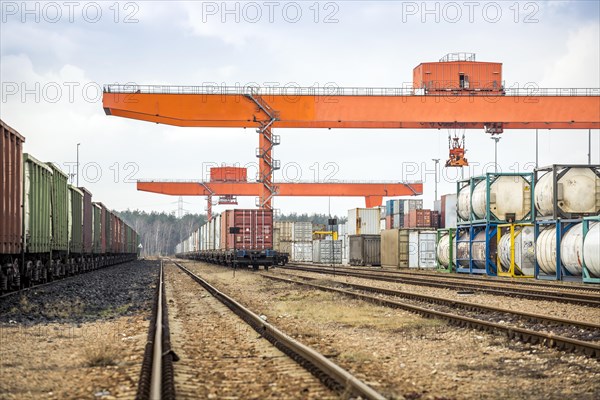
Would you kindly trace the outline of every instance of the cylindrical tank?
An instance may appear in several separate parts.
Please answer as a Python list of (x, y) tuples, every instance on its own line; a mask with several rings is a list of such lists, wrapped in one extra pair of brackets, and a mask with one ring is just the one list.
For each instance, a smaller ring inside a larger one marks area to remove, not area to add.
[(551, 275), (556, 274), (556, 227), (548, 227), (540, 232), (536, 241), (536, 258), (540, 269), (545, 273)]
[(590, 223), (590, 228), (584, 239), (583, 248), (583, 257), (587, 268), (592, 276), (600, 278), (600, 223)]
[[(596, 214), (600, 212), (600, 205), (597, 201), (600, 196), (600, 179), (593, 169), (585, 167), (573, 167), (564, 169), (557, 174), (558, 192), (558, 208), (563, 212), (569, 214)], [(555, 200), (553, 194), (553, 173), (550, 171), (542, 176), (536, 183), (535, 190), (535, 202), (538, 212), (543, 216), (551, 216), (553, 213), (553, 205)]]
[[(471, 256), (475, 266), (479, 268), (485, 268), (486, 264), (486, 247), (485, 238), (486, 232), (482, 231), (476, 235), (472, 241), (471, 249), (472, 253)], [(496, 259), (496, 255), (497, 245), (495, 240), (490, 240), (490, 258), (495, 261)]]
[(465, 267), (469, 267), (470, 252), (470, 248), (468, 239), (470, 233), (466, 232), (458, 236), (457, 243), (456, 252), (458, 261), (457, 262), (459, 266)]
[(470, 204), (471, 199), (470, 196), (470, 185), (466, 185), (462, 188), (461, 188), (458, 194), (457, 207), (457, 211), (459, 218), (466, 221), (470, 220), (471, 205)]
[[(448, 267), (450, 260), (450, 242), (448, 234), (444, 234), (440, 239), (437, 244), (436, 254), (439, 261), (442, 266)], [(457, 251), (457, 247), (456, 238), (454, 234), (453, 237), (454, 246), (453, 253), (453, 261), (456, 266)]]
[[(534, 232), (533, 227), (525, 226), (520, 231), (515, 231), (514, 244), (514, 253), (515, 267), (518, 267), (522, 271), (524, 275), (534, 275), (535, 257)], [(507, 273), (510, 267), (511, 255), (511, 248), (510, 231), (502, 235), (502, 236), (498, 245), (498, 254), (500, 261), (502, 270)]]
[[(568, 230), (566, 234), (562, 237), (561, 244), (561, 260), (564, 266), (572, 275), (576, 275), (578, 276), (582, 274), (584, 251), (583, 224), (582, 223), (578, 223)], [(599, 223), (590, 223), (590, 229), (593, 229)], [(589, 258), (592, 260), (593, 265), (593, 252), (591, 249)], [(596, 250), (596, 259), (598, 259), (599, 252)], [(598, 240), (596, 244), (600, 243)]]
[[(499, 176), (490, 182), (490, 210), (499, 220), (507, 220), (511, 219), (516, 221), (521, 220), (527, 216), (531, 210), (531, 185), (523, 176)], [(487, 181), (482, 179), (475, 187), (472, 194), (471, 205), (474, 213), (478, 218), (482, 219), (486, 217), (487, 190)]]

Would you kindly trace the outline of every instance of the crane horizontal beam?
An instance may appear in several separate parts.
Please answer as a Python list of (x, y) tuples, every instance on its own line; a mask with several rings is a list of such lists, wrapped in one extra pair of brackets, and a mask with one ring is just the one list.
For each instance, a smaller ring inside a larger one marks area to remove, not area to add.
[[(420, 195), (424, 192), (422, 183), (339, 183), (302, 183), (274, 182), (277, 189), (277, 196), (293, 196), (312, 197), (316, 196), (349, 197), (365, 197), (367, 207), (373, 207), (381, 204), (383, 197), (410, 196)], [(209, 195), (252, 196), (259, 196), (261, 184), (252, 182), (170, 182), (148, 181), (137, 181), (137, 189), (141, 191), (180, 196), (205, 196)]]
[[(454, 128), (481, 129), (492, 124), (502, 124), (504, 129), (600, 129), (600, 95), (546, 96), (453, 95), (402, 95), (398, 96), (332, 95), (273, 95), (262, 95), (262, 99), (278, 114), (272, 128), (392, 128), (433, 129)], [(128, 118), (178, 126), (201, 127), (242, 127), (247, 128), (259, 126), (260, 113), (256, 105), (239, 94), (183, 94), (144, 92), (123, 92), (105, 91), (103, 95), (103, 106), (106, 114)]]

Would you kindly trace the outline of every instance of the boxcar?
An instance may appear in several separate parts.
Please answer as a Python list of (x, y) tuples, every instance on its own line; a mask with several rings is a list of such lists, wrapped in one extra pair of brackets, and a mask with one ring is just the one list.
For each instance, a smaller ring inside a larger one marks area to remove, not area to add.
[(22, 160), (22, 145), (26, 139), (0, 119), (0, 175), (0, 291), (4, 291), (18, 288), (20, 284), (19, 262), (21, 257), (22, 233), (22, 183), (23, 179)]
[(70, 230), (69, 237), (69, 274), (79, 273), (79, 269), (83, 262), (83, 201), (84, 193), (76, 187), (69, 185), (69, 226)]
[(51, 163), (46, 163), (52, 170), (51, 203), (51, 229), (52, 243), (49, 272), (49, 279), (54, 279), (66, 275), (67, 262), (69, 246), (68, 229), (68, 215), (69, 211), (68, 198), (69, 189), (68, 188), (68, 175), (62, 171), (55, 165)]

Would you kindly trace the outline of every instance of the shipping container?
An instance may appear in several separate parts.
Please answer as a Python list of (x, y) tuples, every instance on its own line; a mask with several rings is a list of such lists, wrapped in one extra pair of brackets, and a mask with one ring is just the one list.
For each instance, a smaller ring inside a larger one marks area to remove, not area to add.
[(110, 222), (107, 222), (107, 211), (105, 206), (102, 203), (98, 202), (93, 204), (94, 206), (99, 208), (99, 215), (100, 233), (97, 239), (98, 241), (96, 245), (97, 252), (102, 253), (102, 254), (107, 252), (107, 239), (109, 228)]
[(312, 263), (331, 264), (342, 264), (342, 240), (331, 240), (325, 239), (323, 240), (314, 240), (312, 246), (313, 252)]
[(431, 216), (432, 215), (431, 210), (425, 209), (414, 209), (409, 211), (409, 213), (405, 215), (404, 226), (406, 228), (419, 228), (432, 227), (432, 223)]
[(408, 245), (409, 239), (409, 229), (393, 229), (389, 230), (381, 231), (381, 264), (384, 266), (391, 266), (401, 268), (407, 268), (409, 260), (409, 249)]
[(69, 193), (69, 252), (73, 254), (79, 254), (83, 253), (83, 192), (74, 186), (68, 185)]
[(436, 268), (436, 247), (437, 233), (433, 231), (410, 230), (409, 235), (409, 268)]
[(292, 238), (293, 234), (293, 224), (295, 223), (288, 221), (278, 221), (276, 222), (275, 223), (275, 227), (279, 229), (279, 240), (283, 242), (290, 242), (294, 239)]
[(226, 225), (227, 238), (225, 250), (273, 250), (273, 211), (265, 209), (236, 209), (225, 211), (221, 217), (221, 223)]
[[(22, 148), (25, 138), (12, 128), (0, 119), (0, 206), (0, 255), (15, 255), (21, 253), (22, 237), (22, 211), (23, 157)], [(0, 265), (4, 264), (4, 258), (0, 257)], [(12, 261), (7, 258), (6, 265)]]
[(297, 242), (312, 242), (313, 238), (312, 232), (313, 232), (312, 222), (294, 222), (292, 232), (292, 241)]
[(308, 262), (306, 263), (312, 262), (312, 256), (313, 258), (312, 249), (312, 242), (292, 242), (291, 260), (295, 262)]
[[(438, 62), (432, 62), (422, 63), (413, 69), (413, 87), (416, 89), (424, 89), (427, 94), (443, 93), (455, 91), (471, 93), (503, 92), (502, 71), (502, 63), (488, 62), (480, 62), (474, 61), (476, 55), (469, 53), (454, 53), (446, 56)], [(469, 54), (464, 57), (461, 56)]]
[(350, 259), (350, 265), (375, 266), (381, 265), (381, 235), (370, 235), (365, 234), (361, 235), (349, 235)]
[(378, 208), (357, 208), (348, 210), (347, 231), (349, 235), (359, 235), (363, 234), (368, 235), (376, 235), (380, 234), (380, 209)]
[(83, 193), (83, 247), (84, 253), (92, 253), (93, 237), (93, 215), (92, 198), (92, 194), (87, 189), (83, 187), (78, 187)]
[(52, 247), (51, 214), (52, 178), (52, 169), (25, 152), (23, 155), (24, 167), (24, 223), (25, 251), (29, 253), (49, 253)]

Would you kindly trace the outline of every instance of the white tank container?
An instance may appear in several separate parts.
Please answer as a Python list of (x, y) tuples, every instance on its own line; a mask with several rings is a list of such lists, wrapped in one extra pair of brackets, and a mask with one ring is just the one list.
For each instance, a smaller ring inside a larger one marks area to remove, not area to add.
[[(566, 213), (591, 213), (596, 214), (600, 212), (600, 178), (596, 175), (592, 169), (584, 167), (574, 167), (568, 169), (564, 174), (557, 179), (558, 186), (557, 190), (558, 194), (557, 204), (559, 209)], [(555, 200), (553, 194), (553, 175), (551, 171), (542, 176), (536, 183), (535, 190), (535, 204), (537, 209), (541, 216), (551, 216), (553, 213), (553, 205)]]
[[(577, 276), (582, 275), (583, 262), (584, 258), (584, 248), (583, 225), (582, 223), (578, 223), (569, 229), (562, 238), (561, 243), (561, 260), (565, 268), (573, 275)], [(594, 254), (592, 250), (589, 251), (590, 257), (593, 265)], [(593, 229), (599, 223), (590, 223), (590, 229)], [(596, 249), (596, 259), (598, 259), (600, 252)], [(598, 240), (596, 244), (600, 243)]]
[[(471, 250), (472, 252), (471, 256), (474, 262), (474, 265), (480, 268), (485, 268), (486, 264), (486, 254), (485, 231), (480, 231), (475, 237), (471, 246)], [(496, 259), (496, 251), (497, 247), (495, 238), (490, 241), (490, 258), (495, 261)]]
[(600, 223), (590, 223), (589, 230), (584, 239), (583, 250), (583, 257), (587, 268), (592, 276), (600, 278)]
[[(440, 239), (437, 244), (436, 254), (439, 261), (442, 266), (448, 267), (450, 259), (450, 244), (449, 235), (445, 233)], [(453, 262), (456, 266), (457, 251), (456, 245), (456, 238), (454, 236)]]
[(470, 249), (468, 238), (470, 233), (466, 232), (458, 236), (456, 247), (456, 254), (457, 254), (456, 258), (461, 260), (456, 262), (461, 266), (464, 267), (469, 267)]
[(536, 241), (536, 258), (540, 269), (546, 274), (553, 275), (556, 273), (556, 227), (549, 227), (540, 232)]
[[(534, 231), (533, 227), (527, 226), (515, 233), (514, 244), (514, 254), (515, 266), (519, 268), (523, 273), (525, 275), (533, 275), (535, 267), (535, 248)], [(511, 255), (510, 231), (501, 236), (498, 249), (498, 253), (503, 271), (507, 272), (510, 267)]]
[[(507, 220), (508, 214), (513, 214), (516, 221), (521, 220), (527, 216), (531, 210), (531, 185), (523, 176), (499, 176), (490, 183), (490, 211), (500, 220)], [(486, 218), (487, 188), (487, 181), (483, 180), (475, 186), (472, 194), (471, 205), (473, 209), (473, 213), (480, 219)]]
[(457, 211), (459, 218), (465, 221), (471, 220), (470, 219), (471, 205), (470, 200), (471, 202), (470, 191), (470, 186), (466, 185), (460, 190), (458, 194), (457, 207)]

